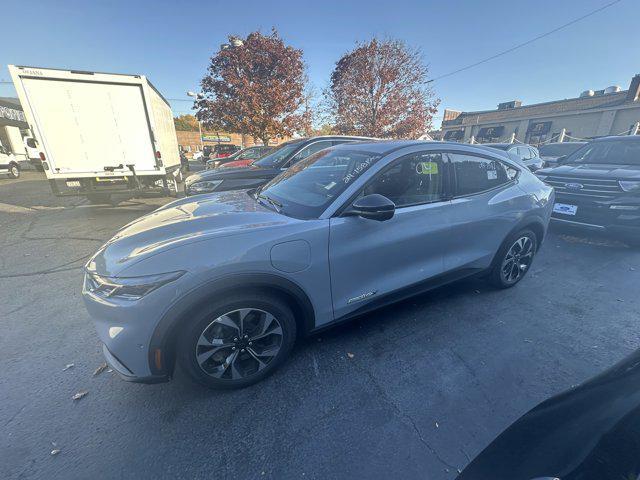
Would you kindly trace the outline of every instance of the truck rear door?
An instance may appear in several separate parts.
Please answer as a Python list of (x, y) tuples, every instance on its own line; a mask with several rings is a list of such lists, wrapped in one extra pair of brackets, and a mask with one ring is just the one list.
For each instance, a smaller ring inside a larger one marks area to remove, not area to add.
[(128, 173), (127, 164), (134, 164), (137, 172), (152, 171), (157, 172), (155, 154), (149, 120), (141, 85), (137, 84), (58, 79), (35, 77), (21, 77), (22, 84), (50, 166), (52, 174), (67, 175), (71, 173), (85, 174), (90, 173), (103, 174), (105, 167), (125, 166), (123, 170)]

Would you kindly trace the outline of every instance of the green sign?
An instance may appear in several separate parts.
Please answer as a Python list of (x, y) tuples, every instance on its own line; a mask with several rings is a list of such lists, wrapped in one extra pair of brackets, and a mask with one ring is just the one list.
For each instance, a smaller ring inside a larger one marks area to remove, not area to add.
[(203, 140), (201, 141), (216, 142), (231, 142), (231, 138), (229, 136), (213, 135), (202, 135), (201, 139)]

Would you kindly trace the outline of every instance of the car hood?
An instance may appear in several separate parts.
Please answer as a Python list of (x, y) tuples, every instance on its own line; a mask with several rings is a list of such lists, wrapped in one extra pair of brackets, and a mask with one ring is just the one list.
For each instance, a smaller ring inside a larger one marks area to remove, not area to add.
[(640, 165), (610, 164), (604, 164), (591, 163), (587, 164), (567, 164), (556, 167), (540, 170), (536, 173), (547, 175), (556, 175), (581, 177), (602, 178), (609, 179), (613, 178), (618, 179), (640, 179)]
[(206, 170), (191, 175), (184, 181), (187, 187), (194, 183), (204, 181), (243, 178), (263, 178), (277, 175), (281, 171), (276, 169), (267, 169), (252, 165), (244, 167), (230, 168), (219, 168), (211, 170)]
[(197, 196), (175, 201), (128, 224), (98, 250), (88, 263), (86, 268), (102, 275), (115, 276), (138, 261), (166, 250), (190, 243), (216, 237), (223, 237), (256, 230), (281, 226), (300, 221), (277, 213), (259, 204), (246, 191), (232, 191)]
[(228, 162), (224, 163), (219, 167), (223, 169), (232, 168), (247, 167), (251, 165), (253, 161), (252, 159), (245, 159), (241, 160), (235, 160)]

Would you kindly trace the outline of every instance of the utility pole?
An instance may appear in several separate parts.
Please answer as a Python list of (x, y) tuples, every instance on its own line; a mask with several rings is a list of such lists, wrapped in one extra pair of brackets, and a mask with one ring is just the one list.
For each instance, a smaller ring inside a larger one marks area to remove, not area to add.
[[(201, 122), (196, 115), (196, 118), (198, 122), (199, 130), (199, 134), (201, 149), (202, 152), (204, 148), (204, 147)], [(196, 93), (192, 91), (187, 91), (187, 96), (195, 98), (196, 100), (202, 98), (204, 94), (200, 93)]]

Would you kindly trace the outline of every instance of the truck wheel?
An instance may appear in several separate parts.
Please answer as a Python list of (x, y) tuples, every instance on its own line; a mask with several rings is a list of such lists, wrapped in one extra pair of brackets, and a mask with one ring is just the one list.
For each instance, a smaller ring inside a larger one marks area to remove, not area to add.
[(17, 164), (11, 164), (9, 167), (8, 174), (9, 178), (11, 178), (16, 179), (20, 177), (20, 170)]
[(93, 194), (89, 194), (88, 193), (87, 198), (91, 204), (97, 205), (102, 204), (110, 204), (111, 202), (111, 195), (107, 193), (95, 193)]

